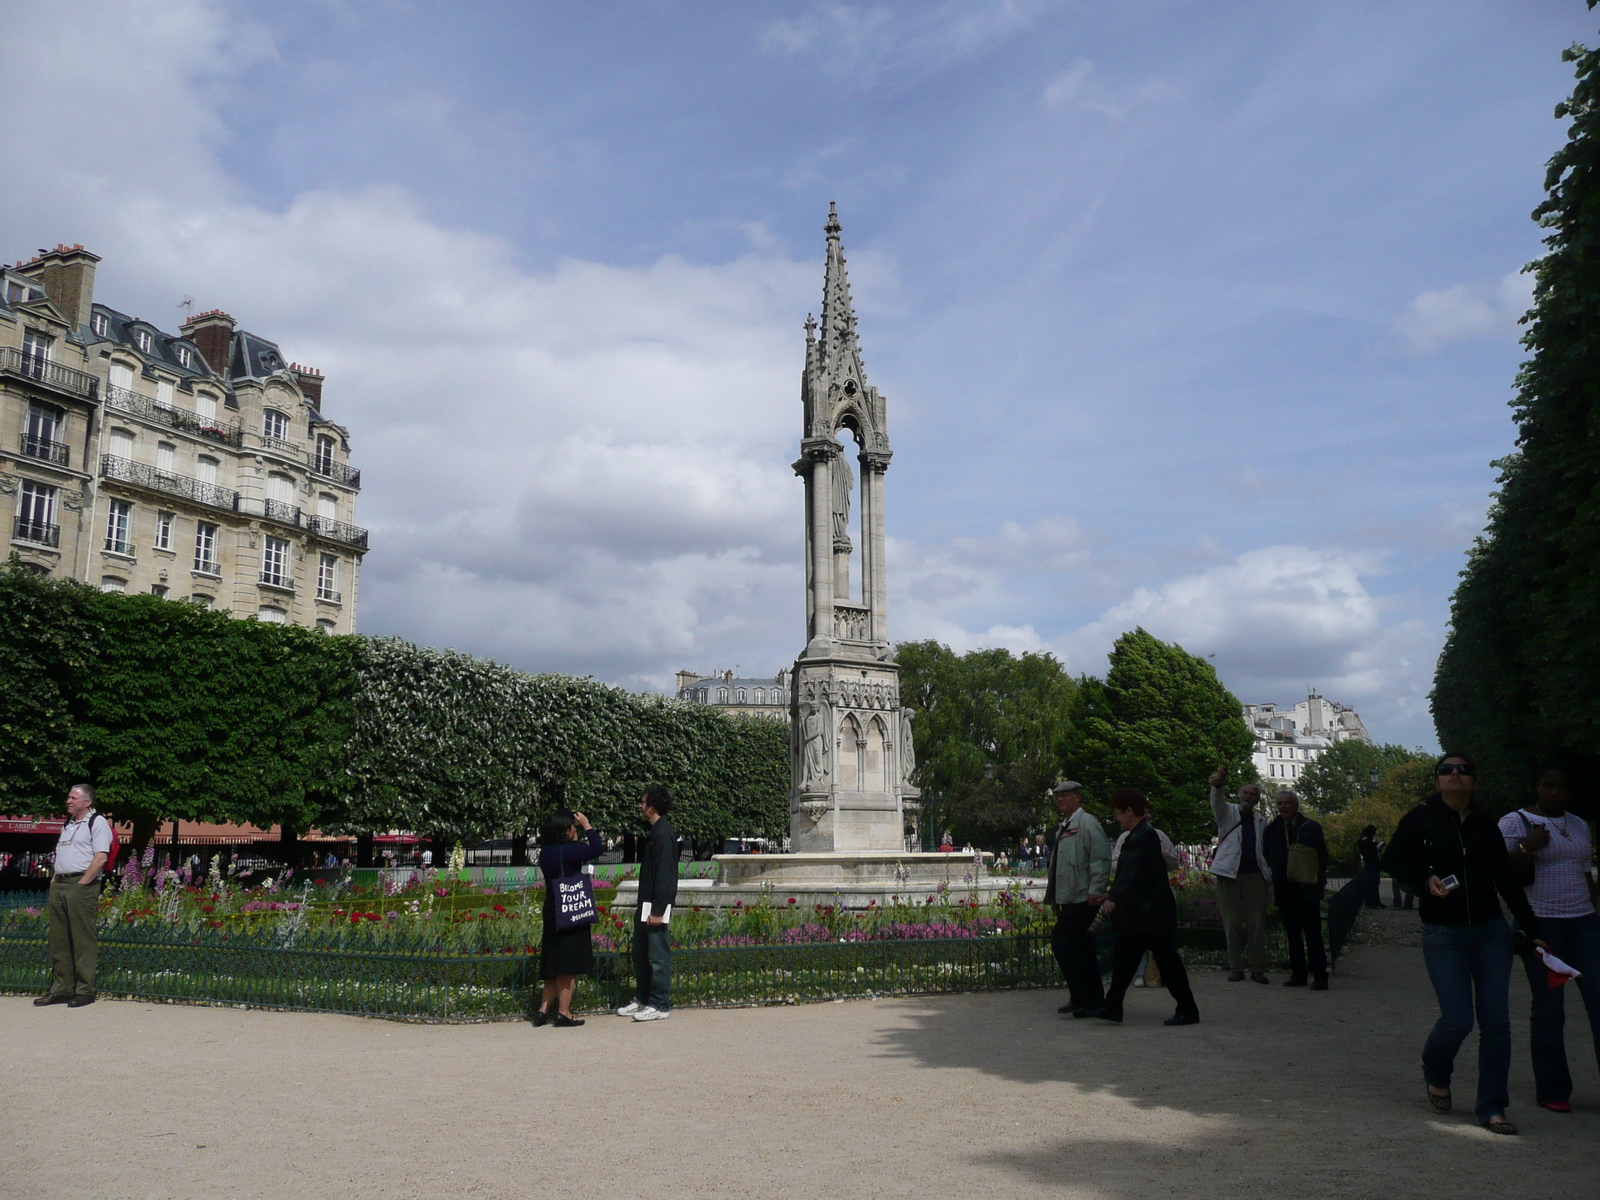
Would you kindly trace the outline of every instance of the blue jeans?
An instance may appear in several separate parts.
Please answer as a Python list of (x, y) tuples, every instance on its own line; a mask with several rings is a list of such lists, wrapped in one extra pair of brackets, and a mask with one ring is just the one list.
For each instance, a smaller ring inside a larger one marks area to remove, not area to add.
[(664, 1011), (670, 1011), (671, 957), (670, 953), (669, 928), (665, 925), (653, 926), (636, 921), (634, 928), (633, 957), (637, 988), (636, 998), (639, 1003)]
[(1551, 989), (1548, 985), (1548, 971), (1537, 955), (1529, 955), (1524, 961), (1532, 995), (1530, 1040), (1538, 1103), (1570, 1101), (1572, 1083), (1564, 1047), (1564, 993), (1576, 985), (1587, 1011), (1598, 1061), (1600, 1057), (1600, 916), (1591, 914), (1574, 918), (1540, 918), (1541, 935), (1554, 955), (1583, 973), (1574, 983)]
[(1513, 932), (1502, 916), (1470, 926), (1423, 925), (1423, 948), (1425, 963), (1439, 1003), (1440, 1015), (1428, 1038), (1423, 1053), (1424, 1076), (1428, 1086), (1449, 1089), (1456, 1053), (1473, 1027), (1475, 1014), (1479, 1030), (1479, 1074), (1475, 1115), (1481, 1123), (1503, 1115), (1507, 1106), (1510, 1059), (1509, 986), (1513, 955)]

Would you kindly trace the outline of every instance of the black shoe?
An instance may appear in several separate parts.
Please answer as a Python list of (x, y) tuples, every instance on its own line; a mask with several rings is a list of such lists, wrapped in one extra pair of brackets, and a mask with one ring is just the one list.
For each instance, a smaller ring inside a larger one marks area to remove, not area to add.
[(1114, 1023), (1122, 1023), (1123, 1019), (1123, 1011), (1119, 1008), (1114, 1010), (1108, 1007), (1096, 1010), (1094, 1015)]
[(1106, 1010), (1102, 1007), (1089, 1007), (1085, 1006), (1074, 1009), (1071, 1014), (1076, 1019), (1092, 1018), (1102, 1016)]
[(1162, 1023), (1167, 1026), (1185, 1026), (1199, 1023), (1199, 1017), (1197, 1012), (1179, 1012)]
[(1242, 970), (1231, 971), (1226, 982), (1242, 982), (1247, 980), (1246, 973)]
[(549, 1016), (544, 1010), (536, 1010), (532, 1020), (533, 1027), (541, 1027), (549, 1021)]
[(1058, 1014), (1065, 1015), (1069, 1015), (1077, 1011), (1080, 1006), (1070, 1003), (1062, 1006), (1057, 1009)]
[(1282, 986), (1289, 987), (1307, 987), (1307, 982), (1305, 977), (1292, 977), (1286, 980)]
[(48, 993), (35, 998), (33, 1002), (34, 1006), (44, 1006), (61, 1003), (67, 1003), (71, 1001), (72, 997), (67, 994)]
[(1269, 984), (1270, 981), (1265, 972), (1257, 971), (1251, 974), (1251, 981), (1263, 985)]
[(1329, 990), (1329, 981), (1327, 976), (1319, 976), (1310, 985), (1310, 990), (1317, 991), (1325, 991)]
[(558, 1013), (551, 1019), (551, 1024), (555, 1027), (561, 1028), (570, 1027), (577, 1027), (585, 1024), (585, 1019), (578, 1019)]
[(76, 1008), (86, 1006), (95, 1002), (96, 994), (80, 994), (72, 997), (68, 1002), (69, 1008)]

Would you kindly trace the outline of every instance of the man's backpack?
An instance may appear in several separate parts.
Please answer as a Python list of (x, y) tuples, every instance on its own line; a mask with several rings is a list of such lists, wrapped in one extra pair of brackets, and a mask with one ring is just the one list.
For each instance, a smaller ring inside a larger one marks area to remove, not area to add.
[[(103, 869), (103, 874), (109, 874), (115, 866), (120, 850), (120, 842), (114, 825), (103, 814), (96, 812), (95, 816), (106, 822), (110, 833), (110, 843), (107, 855), (107, 859)], [(91, 836), (93, 831), (93, 822), (91, 818), (90, 827)]]

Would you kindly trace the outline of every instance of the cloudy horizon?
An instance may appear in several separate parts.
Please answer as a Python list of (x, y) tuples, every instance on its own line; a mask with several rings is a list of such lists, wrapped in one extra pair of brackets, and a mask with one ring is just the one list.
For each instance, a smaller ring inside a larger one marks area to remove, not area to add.
[(12, 156), (0, 209), (0, 258), (78, 242), (100, 255), (97, 299), (175, 330), (183, 299), (225, 311), (327, 376), (326, 414), (349, 427), (373, 547), (362, 572), (359, 628), (634, 687), (668, 689), (678, 668), (772, 674), (803, 645), (798, 383), (806, 313), (818, 311), (826, 206), (838, 200), (869, 379), (887, 396), (895, 459), (886, 481), (891, 636), (1052, 652), (1075, 672), (1103, 673), (1107, 648), (1135, 624), (1209, 659), (1241, 701), (1291, 703), (1311, 687), (1360, 711), (1378, 740), (1433, 745), (1426, 699), (1455, 581), (1514, 433), (1509, 409), (1545, 162), (1565, 138), (1551, 111), (1572, 83), (1561, 49), (1597, 35), (1577, 0), (1203, 6), (1178, 0), (1106, 6), (1036, 0), (691, 6), (658, 0), (593, 12), (490, 3), (450, 12), (389, 0), (254, 5), (213, 0), (53, 5), (27, 0), (9, 8), (0, 56), (29, 153)]

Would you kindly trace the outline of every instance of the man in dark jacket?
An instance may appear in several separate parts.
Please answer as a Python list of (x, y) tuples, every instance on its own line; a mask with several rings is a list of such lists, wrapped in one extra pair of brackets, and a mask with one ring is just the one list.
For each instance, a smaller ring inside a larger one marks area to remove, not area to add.
[(635, 1001), (618, 1009), (619, 1015), (630, 1016), (636, 1021), (665, 1020), (670, 1014), (670, 958), (669, 925), (678, 885), (678, 846), (675, 831), (666, 817), (672, 805), (666, 785), (653, 783), (646, 786), (638, 807), (651, 828), (642, 849), (638, 896), (639, 904), (633, 931), (633, 958), (637, 989)]
[[(1289, 945), (1291, 976), (1283, 986), (1302, 987), (1307, 986), (1308, 954), (1312, 990), (1328, 990), (1328, 970), (1322, 930), (1322, 899), (1326, 884), (1329, 855), (1323, 831), (1319, 823), (1300, 813), (1298, 795), (1285, 788), (1277, 796), (1279, 816), (1266, 827), (1263, 836), (1263, 851), (1272, 873), (1273, 889)], [(1309, 847), (1316, 851), (1318, 863), (1317, 881), (1313, 884), (1292, 882), (1288, 876), (1289, 848), (1296, 845)]]

